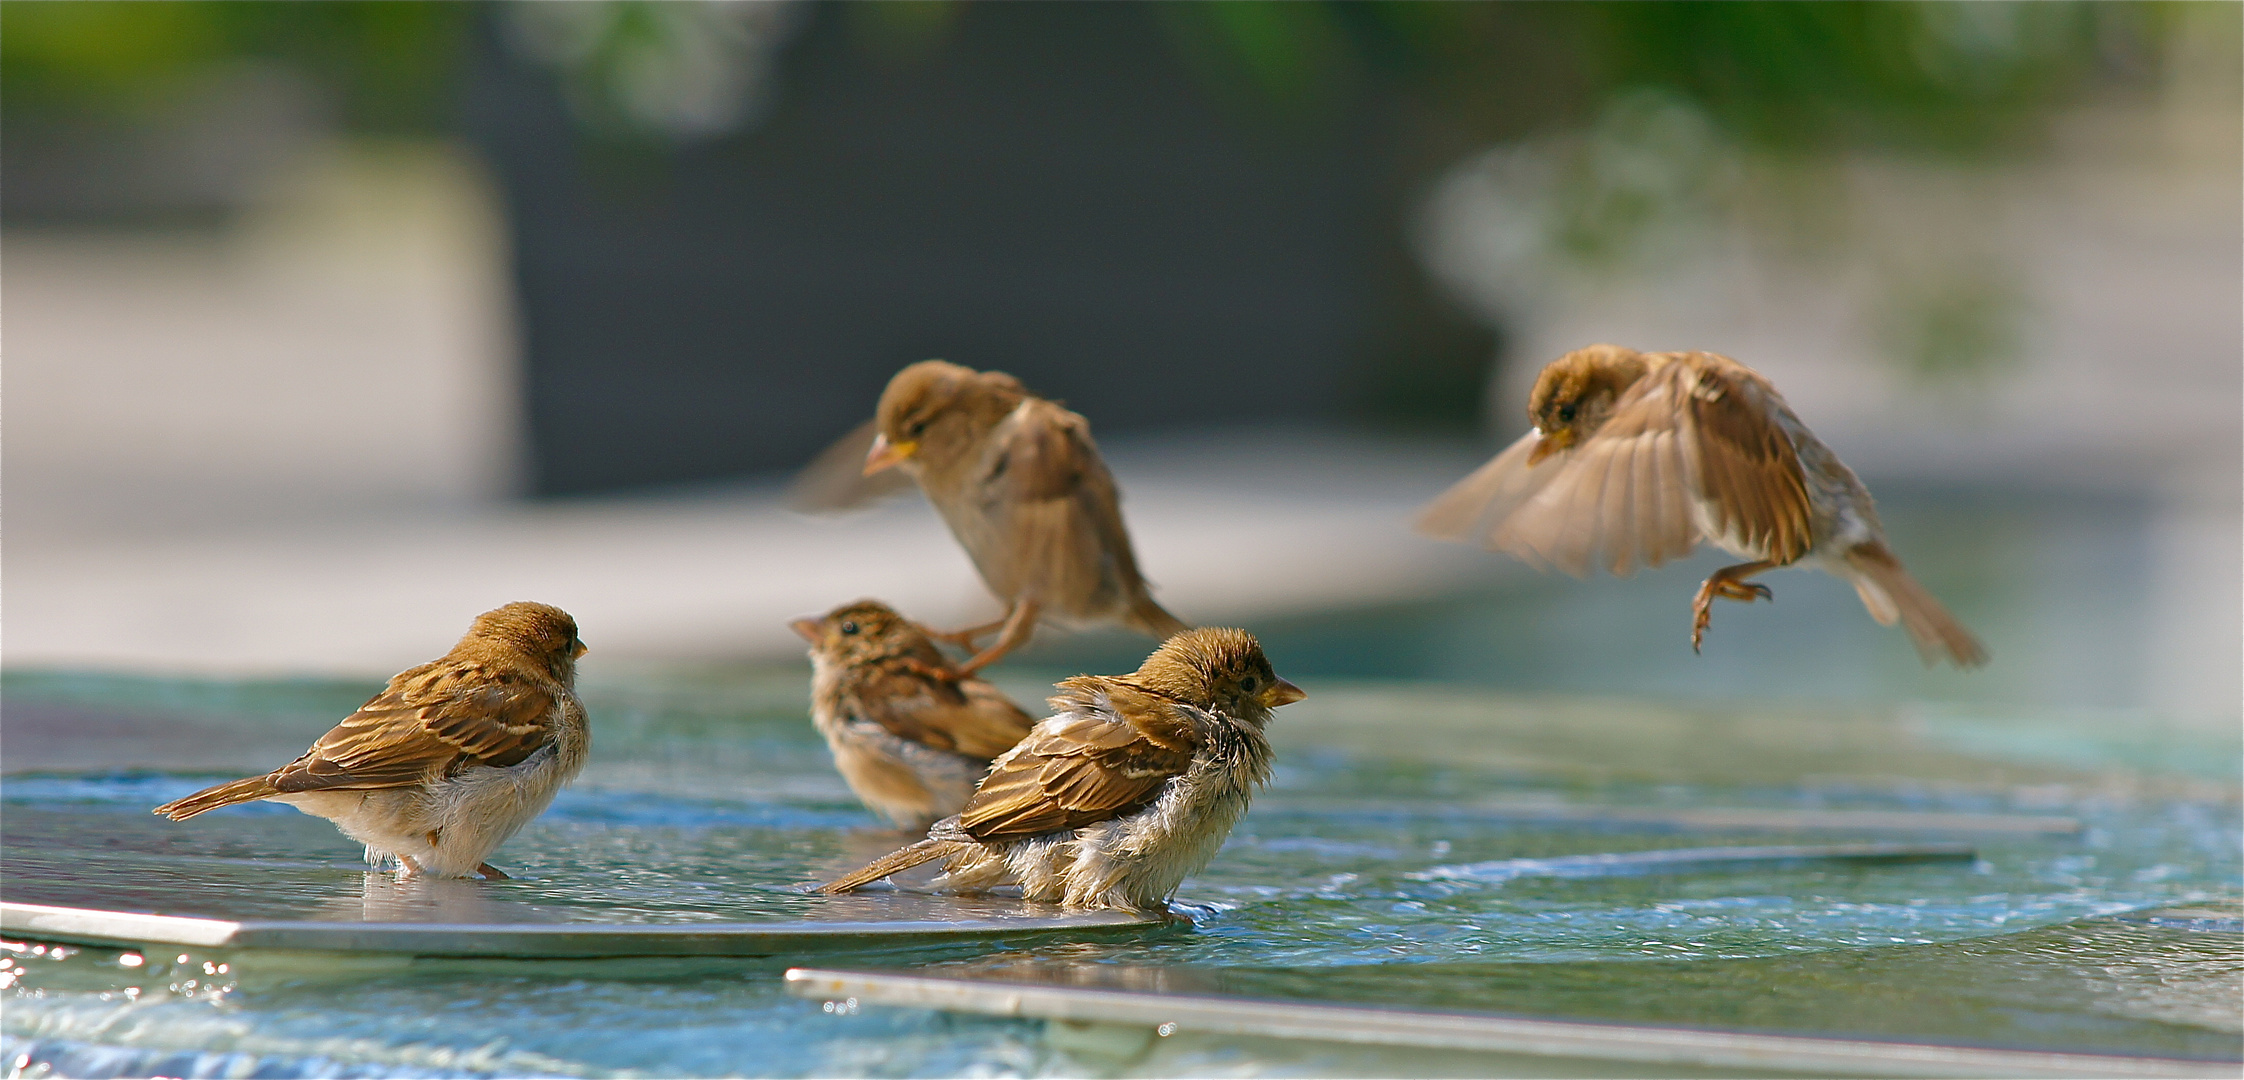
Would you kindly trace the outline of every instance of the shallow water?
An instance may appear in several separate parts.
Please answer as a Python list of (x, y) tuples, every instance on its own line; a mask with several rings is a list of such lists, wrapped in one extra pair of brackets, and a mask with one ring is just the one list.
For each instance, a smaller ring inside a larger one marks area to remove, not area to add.
[[(2237, 1054), (2244, 940), (2231, 918), (2165, 925), (2130, 913), (2244, 898), (2244, 848), (2234, 776), (2204, 762), (2236, 759), (2226, 736), (2118, 724), (2091, 731), (2113, 750), (2081, 759), (2046, 751), (2080, 716), (1964, 710), (1677, 705), (1303, 679), (1313, 698), (1277, 715), (1278, 775), (1215, 862), (1177, 897), (1194, 929), (1123, 941), (956, 947), (819, 959), (821, 966), (917, 967), (1068, 982), (1755, 1029), (2202, 1057)], [(372, 689), (352, 682), (224, 683), (13, 673), (3, 686), (13, 727), (43, 716), (120, 718), (177, 743), (173, 767), (11, 774), (0, 829), (10, 872), (0, 896), (37, 902), (29, 881), (97, 866), (122, 906), (184, 911), (219, 887), (239, 914), (411, 917), (432, 903), (624, 922), (798, 918), (835, 903), (794, 889), (895, 845), (835, 779), (803, 714), (800, 670), (687, 670), (589, 680), (596, 764), (496, 858), (517, 880), (404, 888), (366, 870), (327, 824), (276, 806), (239, 807), (173, 825), (146, 808), (233, 773), (224, 761), (283, 761)], [(261, 955), (123, 957), (112, 949), (25, 950), (9, 960), (0, 1067), (68, 1075), (1073, 1075), (1112, 1072), (1263, 1074), (1434, 1070), (1397, 1054), (1273, 1053), (1240, 1042), (1120, 1063), (1045, 1038), (1039, 1023), (887, 1009), (829, 1011), (781, 992), (782, 962), (309, 962)], [(1656, 849), (1909, 840), (1970, 842), (1978, 858), (1964, 863), (1714, 865), (1693, 872), (1551, 875), (1460, 869), (1489, 862)], [(1988, 816), (1913, 818), (1919, 829), (1823, 829), (1833, 810)], [(1709, 828), (1689, 811), (1737, 809), (1755, 828)], [(873, 914), (907, 898), (874, 893), (844, 901)], [(1036, 680), (1009, 676), (1007, 687), (1032, 698)]]

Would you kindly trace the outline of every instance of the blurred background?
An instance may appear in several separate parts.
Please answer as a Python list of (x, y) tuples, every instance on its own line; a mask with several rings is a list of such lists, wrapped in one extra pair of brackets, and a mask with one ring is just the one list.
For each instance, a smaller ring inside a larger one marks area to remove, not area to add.
[[(749, 3), (0, 3), (0, 262), (4, 262), (4, 661), (11, 668), (378, 676), (432, 656), (481, 609), (534, 597), (576, 612), (598, 665), (760, 661), (799, 654), (782, 620), (871, 594), (935, 624), (985, 618), (997, 608), (917, 495), (832, 521), (785, 510), (787, 475), (868, 414), (888, 374), (928, 356), (1009, 371), (1088, 416), (1119, 478), (1148, 576), (1180, 615), (1255, 627), (1289, 674), (1485, 683), (1517, 690), (1916, 703), (1928, 708), (2074, 710), (2091, 723), (2236, 725), (2244, 666), (2244, 339), (2244, 8), (2215, 3)], [(1591, 341), (1723, 351), (1763, 371), (1880, 496), (1896, 549), (1995, 652), (1985, 672), (1927, 671), (1833, 579), (1775, 574), (1776, 604), (1720, 609), (1703, 658), (1688, 652), (1688, 596), (1719, 554), (1624, 581), (1541, 577), (1499, 556), (1411, 536), (1408, 514), (1524, 428), (1524, 391), (1542, 362)], [(1134, 666), (1142, 641), (1049, 633), (1025, 662), (1055, 669)]]

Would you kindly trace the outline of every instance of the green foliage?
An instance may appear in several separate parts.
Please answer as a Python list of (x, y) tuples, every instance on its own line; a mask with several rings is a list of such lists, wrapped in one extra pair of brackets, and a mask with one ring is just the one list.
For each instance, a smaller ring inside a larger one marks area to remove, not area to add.
[(318, 3), (274, 3), (243, 0), (182, 0), (164, 3), (111, 2), (36, 3), (0, 2), (0, 97), (12, 113), (32, 112), (97, 121), (138, 119), (159, 111), (194, 80), (226, 65), (263, 62), (285, 66), (327, 88), (346, 123), (364, 131), (422, 130), (445, 122), (473, 7), (466, 4), (379, 0), (340, 0)]

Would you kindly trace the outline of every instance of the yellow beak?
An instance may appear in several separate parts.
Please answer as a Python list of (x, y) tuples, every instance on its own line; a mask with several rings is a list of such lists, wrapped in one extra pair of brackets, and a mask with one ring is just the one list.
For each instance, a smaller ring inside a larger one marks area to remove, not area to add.
[(1302, 700), (1306, 697), (1306, 693), (1290, 682), (1281, 678), (1262, 692), (1261, 698), (1266, 707), (1274, 708)]
[(802, 637), (814, 644), (820, 641), (822, 631), (822, 624), (820, 619), (812, 617), (804, 617), (789, 621), (789, 626)]
[(581, 638), (573, 641), (571, 651), (572, 658), (580, 657), (588, 651), (588, 647), (582, 642)]
[(919, 444), (913, 441), (891, 444), (882, 433), (876, 436), (865, 461), (862, 474), (869, 476), (900, 463), (915, 454)]
[(1538, 440), (1531, 450), (1526, 463), (1530, 467), (1535, 466), (1554, 453), (1570, 448), (1574, 440), (1573, 432), (1568, 428), (1552, 433), (1545, 433), (1537, 429)]

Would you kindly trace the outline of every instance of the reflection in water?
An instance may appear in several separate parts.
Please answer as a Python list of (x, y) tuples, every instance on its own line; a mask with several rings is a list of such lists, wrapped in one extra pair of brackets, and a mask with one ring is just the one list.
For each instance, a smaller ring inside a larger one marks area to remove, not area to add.
[(362, 876), (360, 895), (356, 902), (342, 896), (322, 903), (315, 918), (390, 923), (509, 923), (566, 921), (565, 914), (545, 911), (534, 905), (493, 895), (492, 883), (467, 879), (405, 878), (386, 871), (368, 871)]

